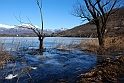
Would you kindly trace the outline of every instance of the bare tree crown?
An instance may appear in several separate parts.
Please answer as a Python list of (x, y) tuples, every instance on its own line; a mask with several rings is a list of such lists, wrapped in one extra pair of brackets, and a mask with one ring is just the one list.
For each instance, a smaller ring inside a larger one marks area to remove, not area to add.
[(109, 15), (112, 14), (112, 10), (116, 8), (122, 7), (123, 6), (122, 2), (124, 1), (122, 0), (84, 0), (84, 3), (86, 4), (81, 4), (81, 2), (77, 2), (77, 4), (73, 6), (73, 13), (72, 13), (74, 16), (82, 18), (84, 22), (85, 21), (88, 20), (89, 21), (93, 21), (94, 18), (102, 17), (101, 19), (101, 21), (105, 21), (102, 19), (103, 18), (108, 18)]
[[(85, 21), (87, 20), (91, 23), (94, 23), (96, 26), (97, 30), (97, 34), (99, 42), (99, 44), (102, 48), (104, 45), (104, 36), (106, 28), (107, 23), (110, 15), (116, 12), (118, 9), (119, 8), (123, 6), (123, 0), (84, 0), (84, 4), (82, 4), (79, 2), (75, 5), (73, 9), (74, 9), (74, 13), (73, 14), (74, 16), (82, 18), (84, 22)], [(112, 10), (115, 9), (114, 11)], [(85, 7), (84, 5), (85, 3)]]

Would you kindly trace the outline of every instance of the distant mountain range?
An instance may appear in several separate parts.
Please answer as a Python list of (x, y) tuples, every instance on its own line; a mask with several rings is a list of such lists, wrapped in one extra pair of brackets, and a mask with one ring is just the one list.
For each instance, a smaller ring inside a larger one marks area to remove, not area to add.
[[(27, 29), (27, 28), (31, 28), (32, 27), (28, 24), (24, 24), (16, 26), (11, 26), (3, 24), (0, 24), (0, 35), (15, 35), (19, 36), (17, 35), (24, 36), (36, 36), (36, 35), (31, 29)], [(57, 29), (53, 29), (55, 30), (49, 29), (44, 29), (44, 33), (48, 35), (52, 35), (50, 34), (61, 32), (67, 30), (67, 28), (61, 28)], [(40, 31), (40, 28), (39, 27), (35, 25), (36, 28), (39, 28)], [(26, 28), (21, 28), (21, 27), (25, 27)]]

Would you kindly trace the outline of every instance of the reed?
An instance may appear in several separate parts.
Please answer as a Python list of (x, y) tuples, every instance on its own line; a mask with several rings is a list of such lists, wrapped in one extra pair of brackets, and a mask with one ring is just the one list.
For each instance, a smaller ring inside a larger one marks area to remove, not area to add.
[[(124, 38), (122, 37), (109, 37), (105, 38), (105, 44), (103, 49), (101, 50), (105, 52), (102, 54), (110, 54), (114, 52), (114, 53), (117, 52), (123, 52), (124, 48), (124, 42), (123, 44)], [(85, 48), (85, 49), (82, 50), (93, 52), (99, 54), (99, 48), (98, 39), (91, 39), (86, 42), (84, 42), (82, 46), (86, 47)]]
[(10, 55), (0, 51), (0, 69), (3, 69), (4, 68), (7, 63), (8, 65), (8, 62), (13, 61), (14, 61), (14, 57), (13, 57)]

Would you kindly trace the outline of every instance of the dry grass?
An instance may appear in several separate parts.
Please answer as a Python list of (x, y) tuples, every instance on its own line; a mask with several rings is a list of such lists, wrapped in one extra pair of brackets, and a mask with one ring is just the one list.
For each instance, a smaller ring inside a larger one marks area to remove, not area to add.
[(83, 49), (83, 48), (85, 44), (85, 42), (81, 41), (80, 40), (79, 44), (76, 45), (75, 48), (82, 49)]
[(1, 52), (0, 53), (0, 69), (3, 69), (8, 62), (10, 61), (14, 61), (14, 59), (11, 55)]
[(106, 38), (105, 42), (105, 46), (106, 50), (110, 50), (109, 51), (111, 50), (116, 51), (123, 51), (124, 49), (124, 42), (123, 44), (124, 38), (122, 37), (115, 37), (113, 38)]
[(56, 49), (60, 51), (67, 51), (67, 49), (66, 42), (62, 41), (56, 42), (59, 43), (54, 45), (50, 48), (53, 49), (51, 50)]
[(123, 44), (124, 38), (122, 37), (108, 37), (106, 38), (105, 39), (105, 44), (103, 49), (102, 50), (100, 49), (99, 48), (98, 40), (97, 39), (95, 40), (91, 40), (93, 39), (89, 40), (83, 44), (85, 46), (83, 47), (87, 47), (86, 48), (82, 50), (93, 52), (99, 54), (101, 50), (102, 52), (102, 54), (110, 54), (114, 52), (114, 53), (117, 52), (123, 52), (124, 48), (124, 42)]

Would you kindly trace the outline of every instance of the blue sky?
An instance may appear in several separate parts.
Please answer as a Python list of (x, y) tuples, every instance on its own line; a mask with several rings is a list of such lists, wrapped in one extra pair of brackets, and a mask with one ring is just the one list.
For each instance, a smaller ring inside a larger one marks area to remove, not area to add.
[[(70, 12), (73, 10), (73, 6), (76, 2), (78, 0), (42, 0), (43, 5), (42, 9), (44, 22), (44, 28), (46, 29), (50, 29), (63, 28), (61, 27), (67, 28), (69, 29), (79, 25), (81, 24), (81, 19), (74, 16), (69, 13)], [(41, 26), (40, 19), (40, 15), (38, 7), (35, 0), (0, 0), (0, 24), (14, 25), (18, 25), (20, 24), (14, 16), (13, 13), (14, 13), (18, 18), (20, 13), (21, 20), (26, 23), (30, 23), (29, 22), (27, 18), (28, 17), (32, 23), (32, 24), (36, 25), (40, 27)]]

